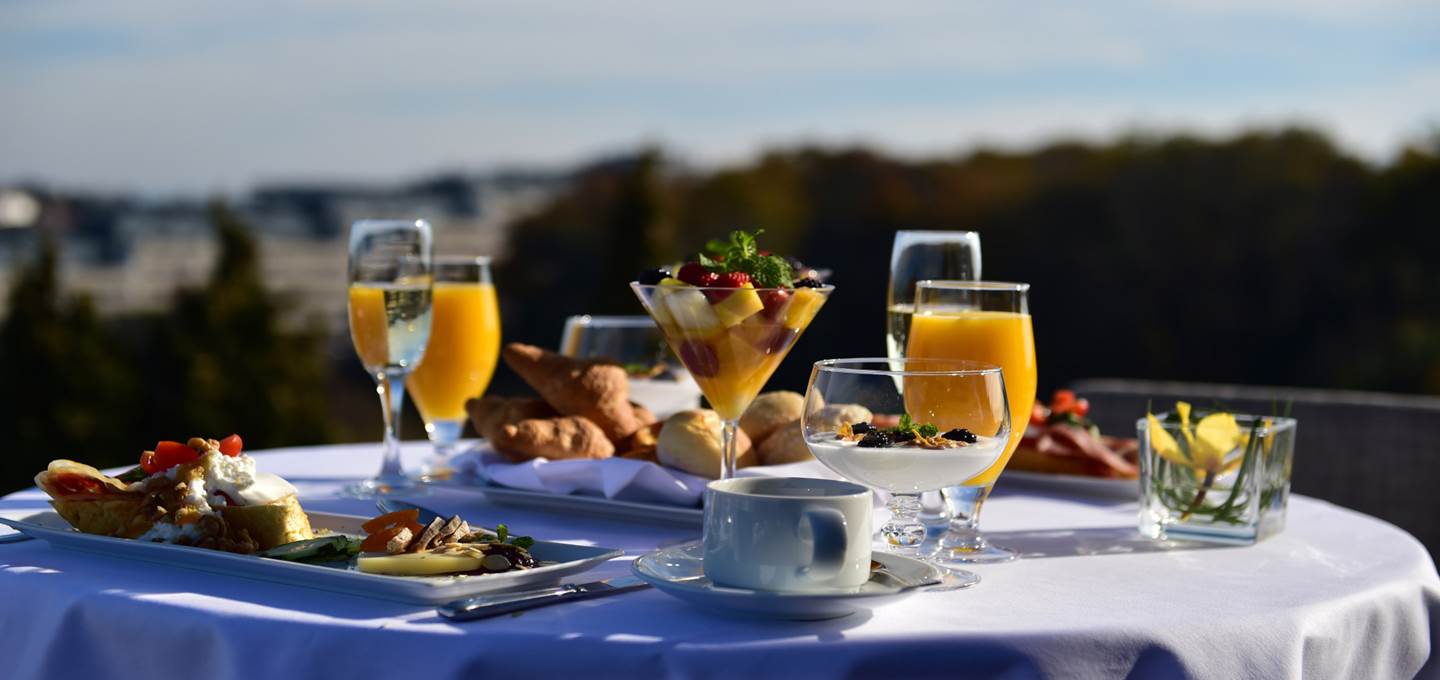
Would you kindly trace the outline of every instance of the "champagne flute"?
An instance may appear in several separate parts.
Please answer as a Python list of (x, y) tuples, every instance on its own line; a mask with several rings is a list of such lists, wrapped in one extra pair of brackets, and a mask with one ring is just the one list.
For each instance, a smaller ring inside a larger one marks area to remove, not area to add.
[(946, 488), (946, 503), (951, 514), (949, 531), (941, 540), (936, 559), (943, 562), (968, 563), (1007, 561), (1016, 558), (1017, 552), (987, 543), (979, 528), (979, 512), (995, 481), (1022, 440), (1035, 397), (1037, 374), (1032, 320), (1028, 308), (1029, 284), (979, 281), (921, 281), (916, 284), (916, 305), (908, 340), (907, 359), (965, 359), (995, 364), (1003, 367), (1010, 412), (1016, 420), (1003, 454), (993, 465), (959, 485)]
[[(904, 359), (915, 298), (915, 282), (922, 280), (938, 279), (953, 280), (973, 280), (981, 277), (981, 254), (980, 235), (973, 231), (918, 231), (902, 230), (896, 232), (892, 248), (890, 277), (887, 292), (887, 320), (886, 333), (887, 355), (891, 360)], [(922, 494), (922, 518), (929, 522), (945, 523), (944, 491), (930, 491)]]
[(979, 233), (971, 231), (901, 231), (896, 232), (892, 248), (890, 277), (887, 295), (887, 354), (891, 359), (905, 358), (911, 316), (914, 312), (915, 283), (921, 280), (975, 280), (981, 277), (981, 250)]
[(377, 385), (384, 422), (383, 455), (381, 469), (375, 478), (345, 487), (346, 494), (359, 497), (375, 497), (415, 490), (417, 480), (405, 473), (400, 458), (399, 431), (406, 377), (421, 361), (431, 331), (432, 279), (432, 231), (427, 221), (361, 220), (352, 224), (349, 241), (349, 268), (348, 313), (352, 340), (361, 363)]
[(433, 259), (434, 285), (432, 304), (432, 327), (423, 359), (409, 376), (406, 385), (425, 424), (426, 432), (434, 448), (434, 455), (424, 471), (427, 478), (445, 477), (449, 459), (462, 432), (468, 416), (465, 406), (467, 399), (481, 396), (487, 388), (498, 362), (501, 340), (501, 324), (496, 293), (492, 280), (489, 256), (438, 256)]

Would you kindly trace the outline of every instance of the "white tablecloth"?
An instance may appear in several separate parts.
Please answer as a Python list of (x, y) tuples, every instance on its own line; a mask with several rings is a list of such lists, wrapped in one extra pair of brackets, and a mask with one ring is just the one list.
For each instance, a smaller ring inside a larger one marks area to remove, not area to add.
[[(1313, 499), (1293, 497), (1287, 531), (1254, 547), (1161, 550), (1136, 535), (1134, 502), (1073, 498), (1004, 489), (1003, 483), (986, 508), (984, 523), (996, 540), (1030, 555), (1014, 563), (975, 567), (985, 580), (971, 590), (927, 593), (837, 620), (807, 623), (750, 620), (716, 615), (651, 590), (538, 610), (496, 620), (451, 624), (433, 610), (55, 549), (38, 540), (0, 546), (0, 676), (9, 678), (110, 677), (238, 679), (281, 677), (449, 678), (472, 677), (748, 676), (1350, 678), (1440, 677), (1440, 580), (1424, 548), (1408, 534), (1381, 521)], [(628, 574), (628, 559), (662, 544), (698, 537), (698, 530), (541, 513), (486, 504), (471, 494), (442, 490), (423, 502), (442, 512), (460, 512), (481, 525), (502, 522), (540, 538), (621, 547), (630, 555), (584, 577)], [(295, 482), (308, 509), (370, 515), (368, 503), (334, 497), (336, 487), (379, 468), (376, 445), (277, 450), (258, 454), (260, 465)], [(33, 489), (0, 499), (0, 513), (45, 508), (43, 496)], [(406, 460), (418, 464), (427, 447), (410, 445)]]

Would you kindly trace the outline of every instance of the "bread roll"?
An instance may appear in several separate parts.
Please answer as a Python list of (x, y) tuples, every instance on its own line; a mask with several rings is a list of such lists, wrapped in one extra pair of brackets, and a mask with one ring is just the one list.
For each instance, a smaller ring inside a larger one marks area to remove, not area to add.
[(835, 431), (841, 424), (870, 423), (874, 417), (870, 410), (858, 404), (833, 404), (822, 408), (810, 415), (806, 419), (812, 432), (822, 433)]
[(761, 442), (783, 426), (800, 418), (804, 407), (804, 398), (799, 393), (788, 391), (775, 391), (761, 394), (755, 399), (740, 418), (739, 426), (750, 438), (753, 442)]
[(521, 461), (542, 457), (553, 459), (599, 459), (612, 457), (615, 451), (614, 446), (597, 425), (585, 418), (576, 416), (543, 419), (527, 419), (515, 424), (501, 425), (491, 443), (496, 450), (512, 460)]
[[(720, 477), (722, 456), (721, 441), (723, 422), (713, 410), (688, 410), (676, 413), (666, 420), (659, 433), (656, 451), (657, 460), (662, 464), (696, 475), (713, 479)], [(751, 462), (751, 441), (744, 431), (737, 428), (737, 468)]]
[(778, 429), (760, 443), (757, 450), (760, 465), (778, 465), (813, 460), (814, 456), (805, 442), (800, 421), (796, 420)]

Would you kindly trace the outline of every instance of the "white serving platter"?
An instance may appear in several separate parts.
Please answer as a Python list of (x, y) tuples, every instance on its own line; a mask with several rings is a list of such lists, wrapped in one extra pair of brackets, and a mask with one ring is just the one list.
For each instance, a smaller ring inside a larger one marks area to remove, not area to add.
[[(198, 571), (420, 605), (434, 605), (480, 594), (540, 588), (558, 584), (563, 577), (584, 572), (623, 554), (622, 550), (542, 541), (537, 541), (529, 552), (544, 565), (533, 569), (495, 574), (424, 577), (391, 576), (358, 572), (352, 568), (306, 564), (192, 547), (86, 534), (77, 531), (55, 512), (43, 511), (17, 519), (0, 518), (0, 522), (28, 535), (46, 541), (56, 547), (161, 564)], [(361, 524), (369, 518), (355, 516), (310, 512), (308, 516), (314, 529), (362, 536)]]
[(480, 494), (493, 503), (542, 511), (626, 520), (634, 520), (690, 527), (700, 527), (704, 521), (702, 508), (610, 499), (599, 496), (576, 494), (559, 494), (503, 487), (473, 478), (456, 478), (431, 483), (443, 488)]
[(1011, 487), (1030, 488), (1072, 495), (1132, 500), (1139, 497), (1139, 481), (1134, 479), (1124, 479), (1091, 477), (1076, 475), (1010, 470), (1005, 470), (998, 479), (996, 484), (1002, 488)]

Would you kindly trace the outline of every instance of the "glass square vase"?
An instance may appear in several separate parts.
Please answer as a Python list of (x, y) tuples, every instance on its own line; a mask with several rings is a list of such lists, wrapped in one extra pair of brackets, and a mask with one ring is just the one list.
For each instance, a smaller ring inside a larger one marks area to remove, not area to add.
[[(1153, 442), (1148, 418), (1136, 422), (1140, 449), (1140, 503), (1139, 532), (1153, 539), (1201, 540), (1245, 544), (1253, 543), (1283, 530), (1287, 508), (1297, 422), (1290, 418), (1235, 414), (1242, 436), (1238, 445), (1224, 455), (1224, 464), (1212, 472), (1195, 465), (1183, 465), (1175, 459), (1187, 456), (1162, 456)], [(1188, 441), (1179, 419), (1169, 412), (1156, 418), (1176, 442)]]

